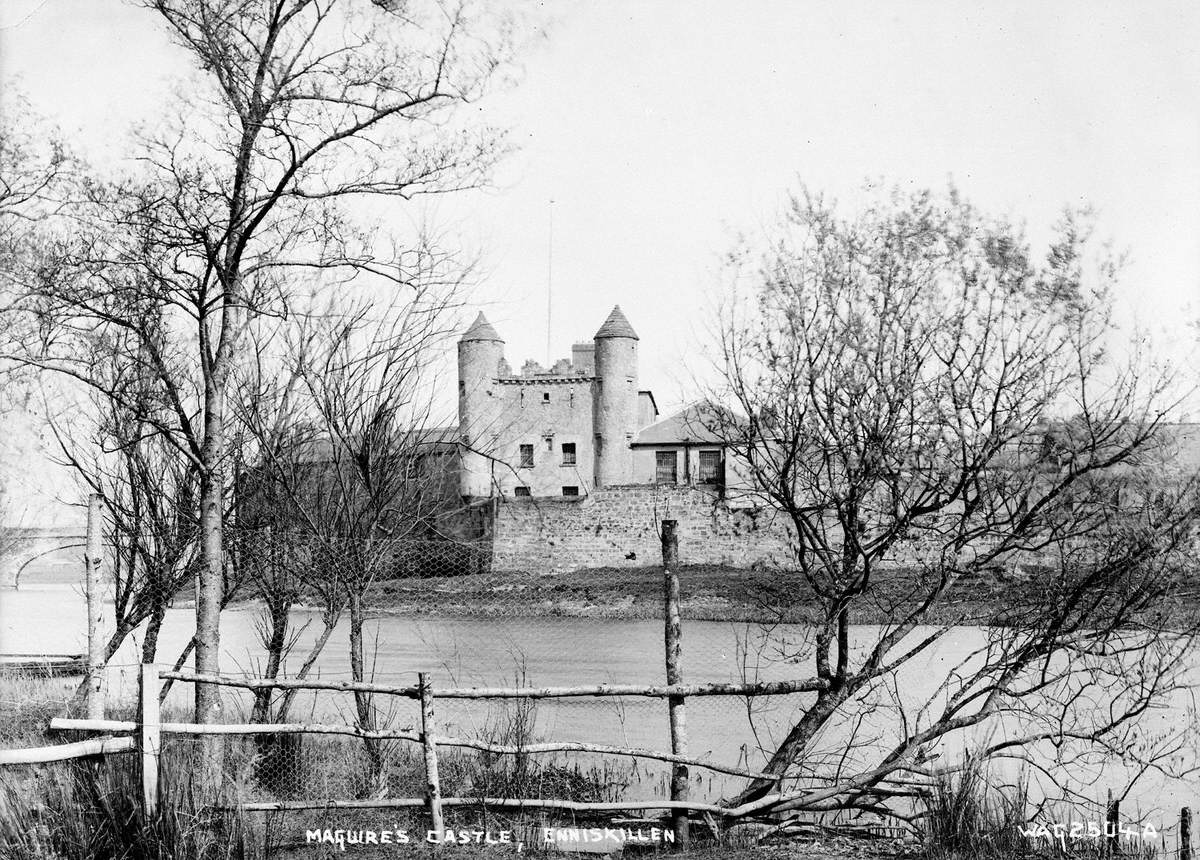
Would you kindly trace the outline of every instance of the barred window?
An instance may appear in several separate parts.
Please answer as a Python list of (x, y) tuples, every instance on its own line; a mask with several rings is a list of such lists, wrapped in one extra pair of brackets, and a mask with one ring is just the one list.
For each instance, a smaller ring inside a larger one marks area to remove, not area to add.
[(677, 462), (677, 451), (660, 451), (655, 454), (656, 464), (656, 483), (663, 484), (676, 484), (678, 479)]
[(530, 487), (526, 486), (516, 486), (514, 492), (516, 497), (527, 497), (531, 496), (531, 492)]
[(563, 443), (562, 448), (562, 465), (576, 465), (576, 443)]
[(520, 444), (520, 468), (532, 468), (534, 465), (534, 446), (531, 444)]
[(719, 484), (721, 480), (721, 451), (700, 451), (699, 458), (698, 483), (709, 485)]

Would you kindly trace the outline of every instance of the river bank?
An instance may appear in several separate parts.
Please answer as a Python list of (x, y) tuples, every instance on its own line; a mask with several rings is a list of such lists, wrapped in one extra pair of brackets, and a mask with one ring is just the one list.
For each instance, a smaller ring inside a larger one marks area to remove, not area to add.
[[(553, 616), (631, 619), (662, 618), (663, 572), (659, 565), (636, 568), (595, 568), (554, 575), (506, 572), (463, 576), (379, 581), (369, 589), (367, 603), (377, 615), (426, 614), (487, 617), (524, 616)], [(803, 576), (764, 569), (740, 569), (708, 565), (682, 566), (679, 571), (682, 617), (695, 620), (810, 624), (823, 621), (820, 602)], [(959, 579), (921, 621), (927, 624), (973, 625), (986, 626), (1006, 623), (1015, 591), (1028, 592), (1051, 574), (1045, 569), (1029, 568), (1014, 570), (998, 569)], [(855, 624), (887, 624), (917, 604), (914, 595), (922, 593), (921, 573), (912, 568), (894, 568), (877, 572), (871, 601), (862, 601), (855, 609)], [(1194, 620), (1200, 609), (1200, 580), (1179, 583), (1177, 597), (1163, 613), (1182, 622)]]

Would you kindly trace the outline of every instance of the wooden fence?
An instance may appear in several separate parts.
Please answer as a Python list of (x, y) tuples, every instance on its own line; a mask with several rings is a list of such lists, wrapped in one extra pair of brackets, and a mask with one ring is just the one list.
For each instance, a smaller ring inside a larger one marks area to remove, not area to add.
[[(754, 814), (790, 797), (781, 792), (734, 809), (688, 799), (689, 768), (703, 768), (730, 775), (779, 781), (775, 775), (691, 756), (687, 752), (685, 700), (697, 696), (760, 696), (819, 691), (828, 683), (818, 679), (748, 683), (683, 683), (677, 531), (673, 520), (663, 522), (664, 663), (666, 683), (645, 685), (607, 684), (566, 686), (436, 688), (423, 672), (413, 687), (361, 682), (224, 677), (181, 671), (159, 671), (155, 664), (142, 665), (139, 677), (139, 703), (136, 721), (54, 718), (51, 729), (109, 733), (93, 740), (38, 749), (0, 751), (0, 764), (23, 764), (129, 751), (139, 753), (143, 802), (148, 811), (158, 807), (159, 764), (162, 735), (263, 735), (308, 734), (342, 735), (368, 739), (395, 739), (421, 745), (427, 785), (426, 797), (370, 800), (326, 800), (247, 803), (239, 807), (246, 811), (269, 811), (317, 808), (426, 807), (435, 830), (442, 829), (443, 807), (475, 805), (509, 808), (596, 811), (659, 809), (670, 811), (677, 844), (688, 844), (688, 812), (699, 812), (735, 819)], [(442, 798), (438, 764), (439, 747), (473, 749), (499, 755), (529, 755), (575, 752), (656, 760), (671, 764), (670, 798), (647, 801), (590, 802), (539, 798)], [(583, 742), (549, 742), (509, 745), (443, 735), (436, 724), (435, 707), (439, 699), (547, 699), (632, 696), (666, 699), (672, 749), (665, 751)], [(161, 722), (159, 708), (161, 680), (249, 689), (363, 692), (411, 699), (420, 703), (420, 728), (371, 732), (349, 724), (205, 724)]]
[[(663, 522), (665, 685), (610, 684), (527, 687), (435, 687), (425, 673), (418, 673), (417, 685), (403, 686), (361, 682), (230, 677), (169, 670), (160, 673), (156, 664), (142, 664), (139, 676), (139, 703), (136, 721), (54, 718), (50, 729), (109, 733), (91, 740), (32, 749), (0, 750), (0, 765), (30, 764), (125, 752), (138, 752), (143, 806), (149, 814), (158, 807), (161, 737), (173, 734), (195, 736), (317, 734), (406, 741), (422, 746), (426, 786), (424, 798), (332, 799), (241, 803), (238, 808), (246, 812), (344, 808), (426, 808), (433, 831), (442, 832), (444, 807), (481, 806), (509, 809), (550, 809), (586, 812), (633, 810), (664, 810), (670, 813), (676, 844), (688, 845), (690, 811), (731, 821), (765, 813), (778, 805), (797, 799), (819, 800), (818, 794), (836, 795), (838, 789), (778, 791), (733, 808), (689, 799), (689, 769), (694, 767), (742, 777), (780, 781), (777, 775), (691, 756), (687, 752), (685, 699), (706, 696), (761, 696), (820, 691), (828, 683), (817, 678), (753, 683), (685, 683), (683, 679), (677, 539), (674, 520)], [(442, 747), (472, 749), (499, 755), (529, 755), (576, 752), (662, 761), (672, 765), (669, 798), (644, 801), (589, 802), (542, 798), (442, 797), (437, 751)], [(437, 700), (551, 699), (576, 697), (644, 697), (666, 699), (671, 741), (670, 752), (583, 742), (548, 742), (508, 745), (441, 734), (435, 718)], [(247, 689), (361, 692), (406, 698), (420, 703), (419, 728), (373, 731), (349, 724), (206, 724), (161, 722), (160, 717), (160, 682), (166, 680)], [(1191, 811), (1181, 809), (1179, 860), (1191, 860)], [(1115, 817), (1115, 805), (1110, 803), (1108, 815)]]

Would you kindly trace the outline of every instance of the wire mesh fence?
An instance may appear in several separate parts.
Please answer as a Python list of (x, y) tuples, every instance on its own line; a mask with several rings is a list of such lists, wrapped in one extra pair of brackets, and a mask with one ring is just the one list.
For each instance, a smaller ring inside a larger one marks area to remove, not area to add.
[[(662, 566), (558, 572), (493, 570), (488, 542), (378, 538), (366, 541), (281, 531), (231, 531), (226, 538), (225, 601), (221, 625), (222, 671), (262, 678), (300, 678), (410, 684), (424, 671), (440, 686), (528, 686), (585, 683), (662, 684), (664, 680)], [(229, 740), (229, 778), (246, 801), (312, 797), (395, 796), (412, 776), (415, 752), (404, 741), (308, 735)], [(137, 664), (148, 659), (166, 670), (192, 664), (196, 555), (183, 553), (181, 565), (168, 570), (137, 564), (135, 558), (107, 571), (114, 616), (104, 631), (111, 652), (107, 674), (108, 715), (127, 713), (135, 700)], [(441, 703), (438, 718), (446, 734), (516, 746), (551, 741), (670, 750), (665, 701), (633, 698)], [(749, 587), (757, 573), (684, 569), (682, 577), (684, 679), (697, 682), (793, 677), (798, 669), (762, 650), (763, 623), (774, 624), (782, 616)], [(582, 754), (521, 756), (516, 761), (462, 749), (453, 753), (448, 772), (460, 792), (505, 786), (502, 780), (590, 797), (661, 798), (670, 768), (657, 762)], [(413, 703), (392, 697), (291, 691), (225, 691), (222, 719), (226, 722), (344, 724), (372, 732), (413, 729)], [(774, 705), (750, 705), (742, 697), (705, 697), (688, 703), (693, 755), (722, 764), (756, 768), (764, 763), (762, 744), (778, 727), (758, 725), (764, 712), (777, 716), (794, 697), (780, 696)], [(0, 746), (35, 737), (28, 727), (64, 712), (69, 682), (48, 689), (36, 717), (0, 726)], [(190, 721), (193, 695), (190, 685), (166, 684), (163, 720)], [(736, 788), (738, 777), (693, 770), (697, 795), (714, 801)], [(33, 613), (28, 623), (75, 616), (81, 596), (76, 588), (55, 591), (52, 608)], [(21, 694), (27, 710), (38, 697)], [(30, 642), (48, 638), (30, 628)]]
[[(496, 570), (487, 542), (385, 538), (362, 541), (262, 529), (227, 534), (221, 637), (221, 673), (232, 677), (412, 685), (425, 672), (436, 688), (567, 686), (585, 684), (663, 684), (666, 680), (662, 565), (558, 571)], [(178, 732), (163, 735), (164, 780), (186, 775), (206, 742), (218, 746), (226, 799), (240, 805), (419, 798), (424, 789), (419, 710), (412, 698), (325, 690), (251, 690), (223, 687), (221, 721), (228, 724), (301, 725), (308, 730), (278, 735), (238, 735), (209, 740)], [(664, 761), (575, 750), (500, 755), (479, 745), (522, 749), (551, 742), (670, 751), (667, 701), (661, 697), (574, 697), (565, 698), (437, 701), (438, 733), (478, 745), (448, 747), (439, 751), (444, 795), (462, 798), (512, 797), (631, 802), (669, 797), (672, 766)], [(782, 681), (808, 675), (813, 632), (802, 591), (773, 571), (688, 565), (685, 557), (678, 570), (685, 682)], [(152, 661), (164, 672), (192, 665), (196, 557), (185, 553), (176, 567), (156, 569), (132, 563), (106, 570), (107, 717), (133, 719), (140, 663)], [(746, 787), (746, 771), (760, 771), (813, 694), (695, 696), (686, 700), (689, 755), (720, 767), (689, 769), (690, 798), (720, 804)], [(62, 654), (80, 653), (84, 595), (76, 584), (39, 584), (31, 576), (5, 615), (7, 641)], [(49, 719), (66, 714), (79, 679), (7, 676), (0, 686), (0, 750), (84, 737), (44, 731)], [(193, 717), (193, 686), (170, 680), (163, 685), (163, 722), (189, 723)], [(808, 750), (814, 769), (821, 755), (850, 770), (855, 747), (836, 732)], [(329, 814), (280, 810), (281, 829), (294, 835)], [(889, 711), (884, 707), (853, 729), (866, 738), (884, 735)], [(451, 809), (447, 824), (503, 815), (504, 810)], [(420, 809), (396, 809), (398, 819), (419, 830)], [(30, 779), (53, 780), (63, 765), (48, 765)], [(358, 733), (329, 734), (332, 725)]]

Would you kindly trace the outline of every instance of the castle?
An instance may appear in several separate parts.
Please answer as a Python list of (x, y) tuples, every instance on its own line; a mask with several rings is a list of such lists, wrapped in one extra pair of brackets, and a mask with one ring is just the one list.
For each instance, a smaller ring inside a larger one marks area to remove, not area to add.
[(661, 421), (653, 392), (638, 388), (638, 335), (617, 305), (589, 342), (573, 344), (571, 359), (561, 359), (547, 370), (530, 360), (515, 374), (504, 356), (504, 341), (481, 312), (458, 342), (460, 493), (465, 499), (506, 498), (586, 497), (596, 489), (649, 484), (720, 488), (723, 482), (724, 460), (721, 445), (696, 422), (695, 407)]

